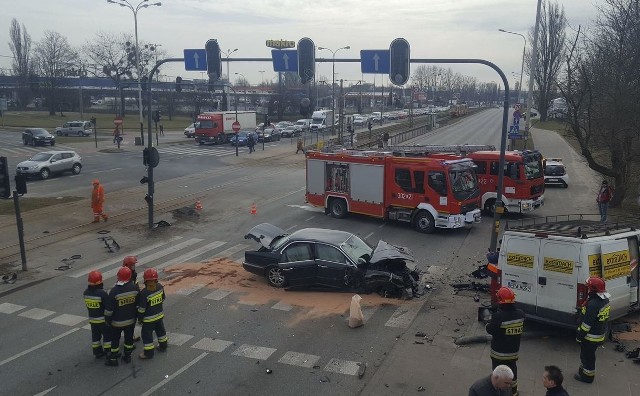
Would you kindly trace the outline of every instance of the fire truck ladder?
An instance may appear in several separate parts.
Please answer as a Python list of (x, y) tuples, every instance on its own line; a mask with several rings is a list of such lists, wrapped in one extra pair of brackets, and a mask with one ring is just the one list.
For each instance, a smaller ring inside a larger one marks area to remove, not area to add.
[(394, 155), (403, 156), (409, 156), (424, 155), (430, 153), (453, 153), (459, 155), (466, 155), (466, 154), (478, 151), (494, 151), (497, 149), (492, 145), (472, 145), (467, 144), (463, 145), (426, 145), (404, 146), (392, 146), (388, 149), (393, 152)]

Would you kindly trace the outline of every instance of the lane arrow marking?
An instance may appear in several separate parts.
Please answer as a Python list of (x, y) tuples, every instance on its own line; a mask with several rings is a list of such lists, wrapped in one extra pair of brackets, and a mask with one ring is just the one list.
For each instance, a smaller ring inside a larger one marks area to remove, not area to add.
[(289, 65), (288, 63), (289, 57), (286, 52), (283, 54), (283, 58), (285, 65), (285, 69), (287, 70), (289, 69)]
[(374, 63), (374, 70), (377, 71), (378, 71), (379, 67), (379, 62), (380, 58), (378, 54), (376, 53), (375, 52), (373, 57)]
[(198, 69), (199, 67), (199, 57), (198, 52), (194, 52), (194, 55), (193, 55), (195, 63), (195, 68)]

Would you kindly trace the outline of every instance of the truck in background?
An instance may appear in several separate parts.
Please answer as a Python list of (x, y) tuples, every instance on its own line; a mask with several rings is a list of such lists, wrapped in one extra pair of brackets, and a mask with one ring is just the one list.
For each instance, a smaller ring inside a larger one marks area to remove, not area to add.
[(313, 112), (310, 126), (310, 130), (316, 132), (326, 130), (326, 128), (334, 126), (334, 118), (332, 110), (318, 110)]
[(332, 152), (308, 151), (306, 155), (306, 201), (313, 206), (324, 207), (325, 213), (337, 218), (346, 217), (350, 212), (408, 223), (421, 233), (432, 233), (437, 228), (459, 228), (480, 221), (480, 192), (472, 160), (453, 155), (443, 158), (405, 158), (374, 151), (338, 150)]
[(225, 111), (223, 112), (205, 112), (197, 116), (196, 120), (195, 137), (195, 141), (201, 145), (208, 144), (222, 144), (230, 142), (231, 137), (236, 133), (232, 130), (232, 125), (237, 119), (242, 129), (254, 129), (256, 126), (256, 111)]

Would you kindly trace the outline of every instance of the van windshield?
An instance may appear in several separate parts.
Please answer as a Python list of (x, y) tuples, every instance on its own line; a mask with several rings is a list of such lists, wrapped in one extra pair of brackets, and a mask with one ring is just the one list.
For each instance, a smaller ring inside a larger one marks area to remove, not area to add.
[(198, 129), (210, 129), (215, 127), (216, 126), (214, 122), (211, 120), (202, 120), (197, 123), (196, 122), (195, 128)]

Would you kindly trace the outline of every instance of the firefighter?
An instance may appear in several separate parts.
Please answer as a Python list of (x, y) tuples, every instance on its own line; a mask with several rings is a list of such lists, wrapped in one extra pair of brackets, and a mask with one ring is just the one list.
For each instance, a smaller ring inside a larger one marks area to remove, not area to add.
[(139, 293), (138, 289), (131, 281), (131, 270), (127, 267), (122, 267), (118, 270), (117, 277), (117, 283), (110, 291), (105, 310), (105, 319), (110, 328), (111, 349), (105, 364), (108, 366), (117, 366), (120, 353), (119, 345), (121, 334), (124, 333), (124, 353), (122, 357), (125, 363), (131, 362), (131, 354), (134, 349), (133, 338), (133, 333), (137, 315), (137, 298)]
[(580, 358), (581, 362), (578, 373), (573, 376), (576, 380), (587, 383), (593, 383), (595, 376), (595, 366), (596, 360), (595, 353), (598, 346), (604, 342), (610, 312), (609, 295), (606, 291), (605, 281), (598, 277), (591, 277), (585, 282), (588, 289), (588, 297), (582, 307), (581, 311), (580, 324), (577, 330), (576, 340), (581, 346)]
[[(126, 256), (123, 260), (122, 267), (128, 267), (131, 271), (131, 281), (139, 292), (140, 288), (137, 282), (137, 273), (135, 267), (138, 261), (136, 256)], [(135, 343), (141, 340), (140, 332), (137, 327), (134, 327), (134, 334), (133, 339)]]
[(140, 359), (153, 359), (155, 346), (154, 347), (153, 332), (155, 331), (159, 344), (157, 349), (161, 352), (166, 351), (167, 347), (168, 339), (163, 321), (164, 316), (163, 309), (163, 302), (166, 298), (162, 284), (158, 282), (158, 272), (153, 268), (147, 268), (143, 274), (143, 278), (145, 286), (140, 293), (138, 301), (138, 319), (142, 324), (142, 337), (144, 345), (144, 349), (139, 356)]
[(111, 348), (111, 344), (108, 337), (108, 331), (105, 320), (105, 306), (108, 295), (103, 288), (102, 274), (98, 271), (91, 271), (88, 275), (88, 286), (83, 295), (84, 301), (88, 311), (89, 321), (91, 329), (92, 343), (92, 347), (93, 353), (96, 358), (102, 358)]
[(99, 223), (101, 216), (105, 222), (108, 220), (108, 216), (103, 212), (104, 196), (104, 189), (97, 178), (93, 180), (92, 201), (92, 206), (94, 218), (93, 223)]
[(505, 365), (512, 369), (514, 375), (512, 383), (512, 396), (518, 396), (517, 373), (517, 362), (519, 355), (520, 340), (523, 332), (523, 326), (525, 318), (525, 314), (522, 310), (515, 307), (515, 293), (509, 287), (501, 287), (496, 293), (498, 304), (498, 309), (492, 316), (490, 321), (486, 326), (486, 330), (492, 337), (490, 354), (494, 370), (498, 365)]

